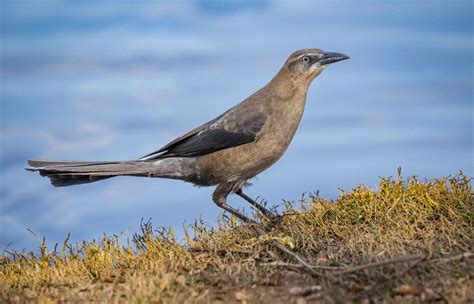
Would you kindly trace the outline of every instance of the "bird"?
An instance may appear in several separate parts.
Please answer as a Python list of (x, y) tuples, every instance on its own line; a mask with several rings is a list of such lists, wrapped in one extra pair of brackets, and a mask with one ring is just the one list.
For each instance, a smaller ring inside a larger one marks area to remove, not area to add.
[(165, 145), (161, 148), (135, 160), (123, 161), (75, 161), (29, 160), (27, 170), (37, 172), (49, 178), (52, 184), (57, 187), (70, 186), (94, 182), (117, 176), (131, 176), (165, 178), (181, 180), (199, 186), (216, 186), (211, 198), (215, 204), (244, 222), (249, 223), (255, 222), (227, 203), (227, 198), (232, 192), (248, 202), (266, 217), (273, 219), (279, 217), (245, 194), (242, 190), (251, 184), (247, 182), (274, 164), (285, 153), (295, 134), (302, 118), (309, 88), (313, 80), (323, 72), (330, 64), (351, 58), (343, 53), (329, 52), (314, 48), (297, 50), (290, 55), (275, 76), (263, 87), (236, 105), (217, 117), (193, 129)]

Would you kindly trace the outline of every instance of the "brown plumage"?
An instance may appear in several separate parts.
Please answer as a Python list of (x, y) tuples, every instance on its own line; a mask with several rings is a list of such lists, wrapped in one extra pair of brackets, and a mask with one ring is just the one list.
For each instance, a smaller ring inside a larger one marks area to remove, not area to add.
[(291, 55), (277, 74), (267, 85), (243, 101), (216, 118), (190, 131), (156, 151), (134, 161), (92, 162), (68, 161), (29, 161), (29, 171), (39, 171), (41, 175), (49, 177), (54, 186), (67, 186), (92, 182), (120, 175), (158, 177), (184, 180), (202, 186), (218, 185), (212, 197), (216, 204), (245, 221), (251, 221), (236, 210), (226, 204), (226, 198), (232, 191), (241, 196), (265, 214), (271, 216), (270, 212), (242, 193), (242, 188), (246, 182), (274, 164), (286, 151), (299, 125), (304, 110), (308, 88), (313, 80), (331, 63), (347, 59), (348, 55), (325, 52), (319, 49), (305, 49), (296, 52)]

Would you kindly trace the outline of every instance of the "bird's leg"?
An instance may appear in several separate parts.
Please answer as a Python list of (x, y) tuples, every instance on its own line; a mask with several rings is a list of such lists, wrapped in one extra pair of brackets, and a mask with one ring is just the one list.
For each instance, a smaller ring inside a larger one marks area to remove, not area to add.
[(245, 194), (243, 192), (241, 188), (234, 193), (241, 197), (249, 203), (256, 208), (266, 217), (270, 220), (267, 226), (267, 227), (271, 229), (272, 228), (280, 222), (283, 218), (283, 216), (276, 214), (275, 214), (267, 209), (263, 206)]
[(215, 203), (221, 208), (227, 211), (238, 218), (242, 220), (243, 222), (252, 224), (256, 224), (256, 222), (239, 212), (238, 210), (230, 206), (226, 203)]
[(242, 189), (240, 189), (235, 192), (238, 196), (239, 196), (245, 200), (260, 211), (260, 212), (266, 216), (266, 217), (271, 218), (272, 218), (276, 216), (270, 211), (260, 204), (245, 194), (243, 193)]
[(228, 184), (220, 184), (216, 189), (213, 194), (213, 200), (216, 205), (223, 209), (227, 211), (241, 220), (246, 223), (255, 224), (256, 224), (256, 222), (244, 215), (236, 209), (228, 205), (226, 201), (227, 201), (227, 197), (230, 193), (232, 190), (232, 185)]

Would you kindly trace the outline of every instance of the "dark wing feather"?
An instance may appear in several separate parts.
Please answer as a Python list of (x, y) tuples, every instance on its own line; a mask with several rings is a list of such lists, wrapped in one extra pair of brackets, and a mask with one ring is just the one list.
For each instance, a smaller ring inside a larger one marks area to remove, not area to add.
[(212, 129), (200, 132), (194, 135), (172, 148), (163, 153), (160, 157), (189, 157), (202, 155), (223, 149), (240, 145), (251, 142), (255, 139), (255, 134), (237, 133), (229, 132), (223, 129)]
[(225, 113), (220, 116), (198, 127), (191, 130), (179, 137), (175, 139), (158, 150), (152, 152), (146, 155), (141, 157), (140, 159), (152, 159), (159, 154), (164, 152), (178, 145), (184, 141), (195, 135), (201, 131), (206, 129), (221, 118)]
[(267, 116), (261, 108), (241, 107), (235, 107), (213, 120), (199, 127), (194, 129), (166, 145), (162, 148), (143, 157), (140, 159), (158, 159), (170, 157), (193, 157), (240, 145), (254, 141), (265, 122)]

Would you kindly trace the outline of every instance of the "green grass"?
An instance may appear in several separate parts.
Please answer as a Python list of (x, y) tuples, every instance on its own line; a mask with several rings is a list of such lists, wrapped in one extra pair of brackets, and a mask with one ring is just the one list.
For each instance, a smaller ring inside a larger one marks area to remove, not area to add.
[[(43, 239), (39, 253), (4, 252), (0, 262), (0, 302), (21, 302), (34, 300), (39, 303), (52, 303), (60, 301), (82, 302), (195, 303), (222, 302), (272, 303), (339, 302), (359, 302), (369, 298), (378, 301), (415, 303), (424, 300), (466, 302), (474, 300), (473, 222), (474, 208), (470, 178), (460, 175), (423, 182), (414, 177), (406, 179), (381, 178), (378, 190), (361, 185), (350, 191), (341, 193), (336, 201), (311, 196), (299, 204), (286, 203), (284, 220), (264, 236), (260, 236), (252, 227), (240, 225), (234, 218), (220, 219), (217, 228), (211, 228), (199, 221), (185, 230), (185, 241), (178, 241), (170, 228), (153, 228), (150, 223), (142, 223), (141, 232), (128, 241), (124, 234), (105, 236), (98, 240), (73, 244), (67, 240), (48, 250)], [(316, 276), (311, 276), (290, 257), (280, 252), (272, 244), (273, 240), (285, 245), (315, 266)], [(396, 259), (409, 256), (405, 262)], [(364, 265), (362, 270), (354, 267)]]

